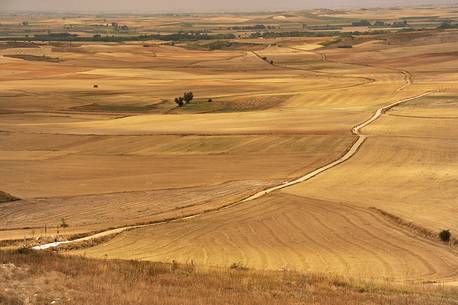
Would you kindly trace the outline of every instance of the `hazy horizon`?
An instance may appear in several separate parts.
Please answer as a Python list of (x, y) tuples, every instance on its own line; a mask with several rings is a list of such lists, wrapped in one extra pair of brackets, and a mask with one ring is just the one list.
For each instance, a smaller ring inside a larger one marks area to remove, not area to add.
[(328, 8), (383, 7), (409, 5), (407, 6), (434, 4), (438, 5), (451, 4), (457, 4), (458, 0), (444, 0), (440, 1), (424, 0), (328, 0), (284, 0), (280, 2), (271, 0), (253, 0), (249, 1), (239, 0), (226, 1), (220, 0), (157, 0), (153, 1), (141, 0), (122, 1), (118, 0), (82, 0), (73, 2), (57, 0), (0, 0), (0, 10), (5, 11), (21, 10), (26, 11), (69, 11), (82, 12), (95, 11), (99, 12), (106, 11), (115, 11), (136, 12), (141, 11), (150, 13), (159, 12), (181, 12), (185, 11), (192, 12), (240, 11), (284, 10), (292, 10), (322, 8)]

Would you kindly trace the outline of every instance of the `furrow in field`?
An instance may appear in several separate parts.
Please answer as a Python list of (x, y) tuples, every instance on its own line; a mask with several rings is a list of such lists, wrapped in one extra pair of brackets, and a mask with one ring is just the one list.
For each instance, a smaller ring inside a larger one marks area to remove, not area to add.
[[(82, 253), (92, 257), (103, 257), (106, 253), (111, 258), (135, 258), (149, 260), (172, 260), (218, 266), (228, 266), (236, 261), (253, 268), (264, 269), (279, 269), (286, 268), (300, 271), (325, 272), (343, 275), (370, 278), (388, 278), (398, 280), (434, 280), (451, 277), (455, 274), (458, 263), (454, 254), (444, 248), (401, 232), (399, 228), (390, 226), (367, 211), (348, 207), (339, 203), (327, 202), (280, 193), (276, 193), (247, 204), (190, 220), (159, 225), (126, 232), (106, 243), (92, 248), (72, 252), (75, 254)], [(229, 236), (231, 242), (225, 242)]]

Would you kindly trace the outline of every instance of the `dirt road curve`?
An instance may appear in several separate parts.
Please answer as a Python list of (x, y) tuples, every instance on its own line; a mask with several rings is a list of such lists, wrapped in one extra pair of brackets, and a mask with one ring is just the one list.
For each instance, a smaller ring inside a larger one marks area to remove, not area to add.
[(232, 203), (228, 205), (199, 213), (153, 223), (129, 226), (122, 227), (101, 232), (81, 238), (69, 241), (54, 242), (33, 247), (34, 250), (41, 250), (58, 247), (59, 245), (82, 242), (84, 241), (101, 238), (107, 236), (120, 233), (127, 230), (137, 229), (139, 228), (189, 219), (230, 207), (259, 198), (274, 191), (288, 187), (308, 180), (327, 170), (328, 170), (346, 161), (355, 155), (368, 136), (361, 134), (362, 129), (375, 121), (382, 116), (384, 112), (398, 105), (430, 94), (435, 91), (429, 91), (422, 94), (395, 102), (377, 109), (375, 113), (367, 120), (355, 126), (351, 130), (353, 134), (358, 136), (358, 138), (348, 150), (338, 159), (332, 162), (302, 176), (296, 179), (264, 190), (254, 194), (240, 201)]
[(359, 124), (352, 128), (352, 133), (359, 136), (357, 140), (347, 151), (343, 156), (336, 160), (309, 173), (301, 177), (291, 181), (282, 184), (259, 192), (241, 201), (244, 202), (256, 199), (264, 195), (283, 188), (287, 187), (306, 181), (319, 174), (339, 164), (344, 162), (350, 158), (358, 151), (360, 147), (364, 142), (366, 140), (367, 136), (361, 134), (361, 129), (367, 126), (375, 121), (385, 112), (391, 108), (403, 103), (416, 99), (420, 98), (429, 94), (433, 91), (429, 91), (417, 96), (401, 100), (380, 108), (367, 120)]

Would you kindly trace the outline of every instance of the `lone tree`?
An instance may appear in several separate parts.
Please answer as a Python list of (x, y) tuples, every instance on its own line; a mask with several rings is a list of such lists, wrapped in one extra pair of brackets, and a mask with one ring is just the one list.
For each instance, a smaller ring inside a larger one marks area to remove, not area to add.
[(188, 103), (192, 100), (193, 100), (193, 96), (194, 97), (192, 92), (190, 90), (189, 92), (185, 92), (183, 96), (185, 102)]
[(451, 235), (451, 234), (450, 230), (446, 229), (448, 230), (443, 230), (439, 233), (439, 237), (443, 242), (447, 242), (450, 241)]
[(182, 97), (179, 97), (175, 98), (175, 103), (180, 107), (182, 107), (184, 104), (184, 98)]

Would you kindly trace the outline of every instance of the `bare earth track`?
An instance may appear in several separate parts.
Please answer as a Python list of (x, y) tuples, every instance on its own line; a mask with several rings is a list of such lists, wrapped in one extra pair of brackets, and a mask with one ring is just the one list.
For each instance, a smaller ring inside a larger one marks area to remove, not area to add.
[[(70, 43), (38, 43), (31, 49), (28, 44), (0, 45), (0, 163), (1, 189), (20, 200), (0, 203), (0, 247), (56, 248), (70, 255), (84, 255), (88, 257), (186, 263), (205, 268), (239, 266), (261, 270), (290, 270), (334, 274), (340, 276), (406, 282), (457, 282), (457, 248), (439, 241), (436, 232), (447, 227), (456, 233), (457, 145), (457, 30), (400, 31), (394, 28), (385, 33), (353, 35), (349, 37), (285, 37), (234, 39), (228, 45), (207, 41), (167, 43), (158, 41), (114, 43), (92, 42)], [(173, 101), (185, 90), (193, 90), (196, 99), (180, 108)], [(126, 16), (128, 26), (148, 21)], [(269, 24), (271, 20), (250, 15), (247, 19)], [(149, 26), (157, 28), (162, 22), (152, 18)], [(176, 31), (180, 22), (163, 31)], [(60, 60), (23, 60), (40, 57)]]
[(379, 214), (363, 208), (359, 208), (335, 202), (323, 201), (278, 192), (258, 199), (251, 204), (243, 204), (215, 213), (203, 215), (188, 221), (175, 222), (125, 232), (106, 242), (93, 247), (71, 251), (70, 254), (83, 255), (96, 258), (123, 259), (128, 257), (137, 260), (189, 263), (205, 266), (228, 266), (235, 261), (250, 268), (266, 270), (292, 270), (300, 272), (315, 272), (337, 274), (344, 277), (383, 280), (422, 282), (427, 281), (437, 281), (444, 282), (453, 280), (457, 274), (456, 255), (447, 248), (421, 238), (389, 222)]
[(197, 217), (206, 214), (228, 208), (239, 204), (257, 199), (267, 194), (308, 180), (327, 170), (328, 170), (346, 161), (356, 154), (367, 137), (360, 133), (362, 129), (375, 121), (386, 111), (396, 106), (409, 101), (420, 98), (432, 93), (433, 92), (429, 91), (416, 96), (398, 101), (382, 107), (376, 110), (374, 114), (367, 120), (359, 124), (352, 128), (352, 133), (358, 136), (358, 138), (346, 152), (345, 154), (338, 159), (311, 172), (301, 177), (264, 190), (254, 194), (240, 201), (228, 204), (218, 208), (184, 216), (148, 224), (130, 226), (126, 226), (114, 229), (107, 230), (96, 234), (73, 240), (49, 243), (33, 247), (36, 250), (40, 250), (57, 247), (60, 245), (75, 243), (96, 239), (115, 234), (118, 234), (124, 231), (129, 230), (143, 228), (154, 225), (162, 224), (180, 220), (184, 220)]

